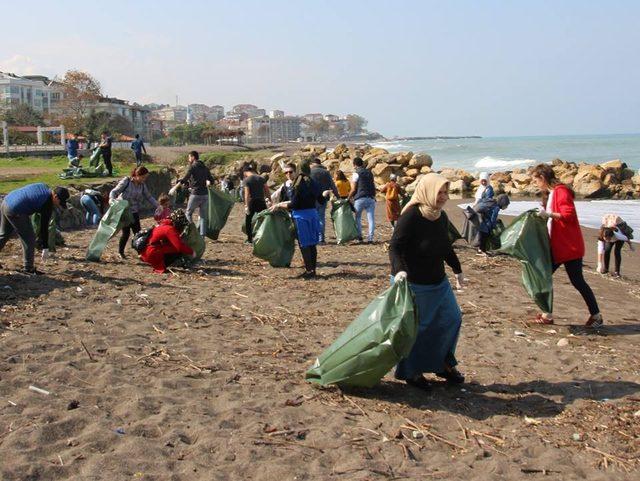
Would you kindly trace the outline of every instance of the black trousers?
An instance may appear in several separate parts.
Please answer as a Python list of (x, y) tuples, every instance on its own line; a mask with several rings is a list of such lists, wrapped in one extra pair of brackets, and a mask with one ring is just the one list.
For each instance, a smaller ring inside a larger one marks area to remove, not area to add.
[(109, 173), (109, 177), (113, 175), (113, 168), (111, 160), (111, 154), (110, 152), (108, 153), (103, 153), (103, 159), (106, 167)]
[(309, 247), (300, 248), (303, 259), (305, 265), (305, 269), (307, 272), (311, 272), (315, 273), (316, 269), (317, 261), (317, 245), (307, 246)]
[(267, 208), (266, 203), (264, 199), (249, 200), (249, 211), (245, 217), (245, 227), (248, 241), (252, 243), (252, 220), (254, 215), (266, 209)]
[(591, 315), (599, 313), (599, 308), (594, 294), (592, 290), (585, 280), (583, 274), (583, 260), (581, 258), (562, 263), (562, 264), (553, 264), (553, 272), (555, 272), (563, 263), (568, 276), (571, 283), (582, 296), (586, 304)]
[(606, 271), (610, 270), (609, 269), (611, 253), (612, 249), (614, 250), (615, 264), (615, 272), (620, 274), (621, 260), (621, 251), (624, 245), (624, 241), (619, 240), (614, 242), (605, 242), (604, 259), (604, 266)]
[(131, 230), (136, 234), (141, 230), (140, 219), (139, 213), (133, 213), (134, 222), (129, 226), (123, 228), (121, 236), (119, 243), (119, 253), (124, 254), (126, 246), (130, 236)]

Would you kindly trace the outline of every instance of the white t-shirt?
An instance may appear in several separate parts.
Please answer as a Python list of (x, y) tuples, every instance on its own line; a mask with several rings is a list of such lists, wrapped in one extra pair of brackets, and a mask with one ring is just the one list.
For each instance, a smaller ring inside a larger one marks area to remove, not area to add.
[(358, 173), (354, 172), (352, 175), (351, 180), (351, 182), (356, 183), (358, 182), (359, 177)]

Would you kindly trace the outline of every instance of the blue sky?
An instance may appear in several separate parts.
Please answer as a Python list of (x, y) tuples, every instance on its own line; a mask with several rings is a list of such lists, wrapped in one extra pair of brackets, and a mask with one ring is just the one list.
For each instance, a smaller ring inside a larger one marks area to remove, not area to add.
[(252, 103), (268, 109), (279, 108), (294, 114), (317, 112), (341, 114), (359, 113), (369, 119), (369, 127), (386, 135), (484, 135), (488, 136), (640, 132), (640, 28), (640, 2), (634, 1), (381, 1), (369, 0), (162, 1), (106, 2), (104, 11), (88, 2), (47, 2), (36, 0), (23, 9), (10, 8), (11, 21), (3, 24), (0, 45), (0, 70), (23, 74), (61, 75), (73, 68), (88, 71), (100, 81), (106, 94), (134, 101), (174, 103), (177, 94), (181, 103), (221, 104)]

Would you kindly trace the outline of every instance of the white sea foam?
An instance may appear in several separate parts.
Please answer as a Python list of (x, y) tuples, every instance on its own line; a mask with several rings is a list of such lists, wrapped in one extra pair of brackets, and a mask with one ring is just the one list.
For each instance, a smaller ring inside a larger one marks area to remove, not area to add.
[(532, 164), (537, 161), (533, 159), (512, 159), (508, 160), (489, 156), (486, 156), (475, 162), (474, 166), (480, 168), (508, 167), (520, 165), (525, 165)]
[(371, 143), (372, 147), (381, 148), (391, 151), (395, 151), (410, 150), (410, 146), (401, 143), (395, 142), (379, 142), (375, 143)]

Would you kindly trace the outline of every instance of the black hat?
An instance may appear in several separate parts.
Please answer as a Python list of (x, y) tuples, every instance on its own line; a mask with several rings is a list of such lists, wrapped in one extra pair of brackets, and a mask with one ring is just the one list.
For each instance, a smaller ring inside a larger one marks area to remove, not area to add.
[(60, 202), (60, 206), (64, 209), (68, 208), (66, 203), (70, 196), (68, 189), (61, 187), (56, 187), (53, 191)]

